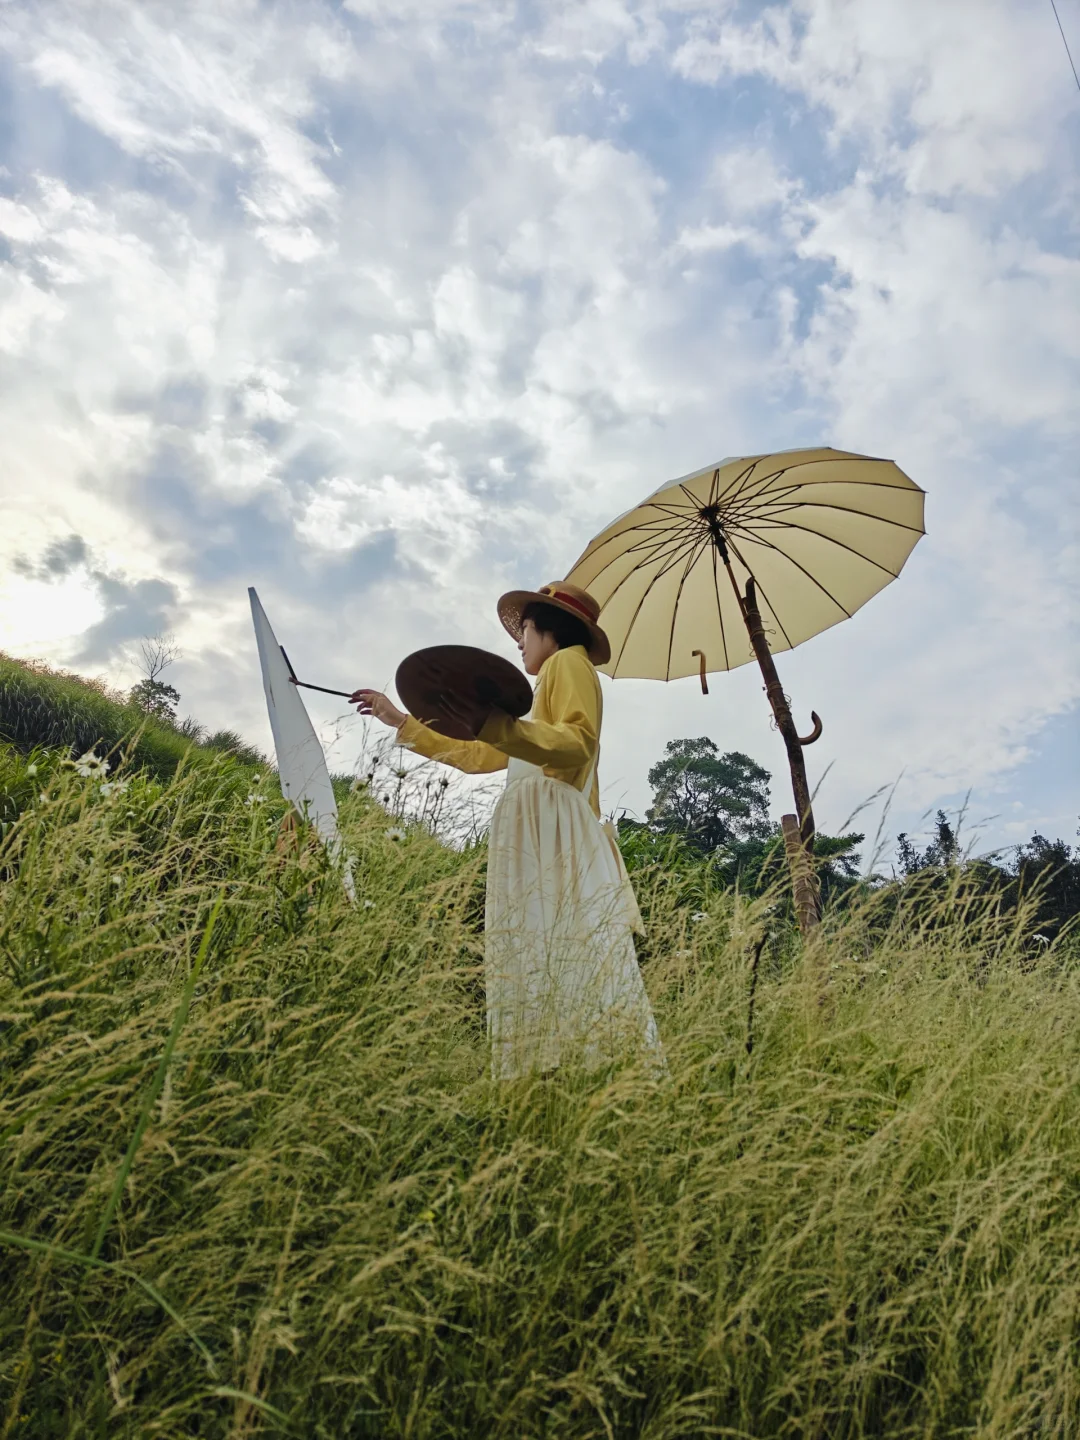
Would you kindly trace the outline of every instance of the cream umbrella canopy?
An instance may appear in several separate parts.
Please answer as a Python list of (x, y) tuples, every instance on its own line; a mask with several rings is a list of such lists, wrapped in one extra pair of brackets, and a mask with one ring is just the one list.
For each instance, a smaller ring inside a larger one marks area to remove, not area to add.
[(850, 616), (897, 575), (923, 532), (924, 492), (893, 462), (824, 447), (726, 459), (668, 483), (614, 521), (592, 540), (565, 578), (589, 591), (601, 605), (601, 622), (613, 645), (611, 660), (600, 669), (612, 676), (669, 680), (699, 672), (706, 691), (705, 673), (733, 669), (756, 658), (763, 671), (770, 703), (788, 751), (803, 843), (812, 849), (814, 826), (801, 748), (822, 733), (816, 715), (813, 734), (800, 740), (772, 660), (772, 652), (787, 650)]

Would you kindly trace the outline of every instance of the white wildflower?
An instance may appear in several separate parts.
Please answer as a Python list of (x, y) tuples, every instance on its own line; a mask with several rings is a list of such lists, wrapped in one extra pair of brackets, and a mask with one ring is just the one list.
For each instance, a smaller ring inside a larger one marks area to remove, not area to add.
[(367, 789), (369, 784), (368, 778), (360, 777), (356, 777), (352, 782), (350, 786), (350, 793), (355, 793)]
[(111, 877), (111, 883), (115, 886), (120, 887), (123, 883), (123, 875), (120, 873), (114, 873)]
[(247, 795), (244, 803), (249, 806), (252, 806), (264, 803), (266, 797), (258, 793), (252, 792)]
[(38, 766), (34, 763), (29, 763), (26, 768), (26, 774), (31, 777), (36, 775), (38, 772)]
[(130, 781), (124, 780), (122, 781), (105, 781), (100, 784), (100, 793), (106, 797), (113, 793), (118, 794), (124, 794), (129, 787)]
[(368, 900), (364, 900), (363, 905), (365, 909), (375, 908), (375, 902)]
[(695, 923), (699, 923), (708, 919), (708, 913), (703, 911), (693, 912), (690, 919)]
[(89, 750), (79, 757), (75, 764), (75, 768), (80, 775), (87, 778), (97, 778), (106, 768), (106, 762), (104, 758), (98, 757), (93, 750)]
[(1033, 939), (1037, 942), (1047, 947), (1051, 943), (1049, 937), (1041, 933), (1037, 933), (1033, 935)]
[(406, 837), (404, 829), (395, 826), (387, 829), (386, 834), (387, 838), (393, 841), (403, 841)]

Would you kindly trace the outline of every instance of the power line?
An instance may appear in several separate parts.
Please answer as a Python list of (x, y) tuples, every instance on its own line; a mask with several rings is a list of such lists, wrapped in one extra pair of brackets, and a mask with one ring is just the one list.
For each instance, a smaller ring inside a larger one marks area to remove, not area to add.
[(1066, 37), (1057, 11), (1055, 0), (1051, 0), (1051, 3), (1062, 39), (1067, 53), (1077, 86), (1080, 91), (1080, 76), (1078, 76), (1076, 66), (1073, 61)]

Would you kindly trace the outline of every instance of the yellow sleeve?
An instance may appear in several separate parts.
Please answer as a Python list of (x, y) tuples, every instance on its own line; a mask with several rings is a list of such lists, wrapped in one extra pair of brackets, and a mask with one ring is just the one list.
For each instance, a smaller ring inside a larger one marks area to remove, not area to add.
[(571, 770), (589, 764), (597, 753), (599, 741), (599, 693), (592, 665), (583, 651), (558, 650), (545, 663), (542, 679), (543, 699), (542, 709), (551, 720), (518, 720), (501, 712), (493, 713), (480, 732), (481, 741), (509, 755), (543, 767)]
[(424, 757), (436, 760), (469, 774), (490, 773), (505, 769), (508, 763), (508, 755), (479, 740), (469, 741), (456, 741), (440, 734), (409, 715), (397, 731), (398, 743)]

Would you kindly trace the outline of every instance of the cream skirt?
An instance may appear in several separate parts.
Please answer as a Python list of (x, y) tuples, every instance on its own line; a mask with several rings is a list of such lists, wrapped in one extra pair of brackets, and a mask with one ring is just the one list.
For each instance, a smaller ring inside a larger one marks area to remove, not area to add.
[(574, 1060), (594, 1067), (608, 1062), (643, 1046), (662, 1064), (658, 1033), (636, 959), (632, 929), (640, 922), (629, 882), (613, 847), (582, 793), (523, 761), (510, 760), (506, 789), (494, 812), (490, 833), (487, 888), (485, 975), (493, 1076), (506, 1079)]

